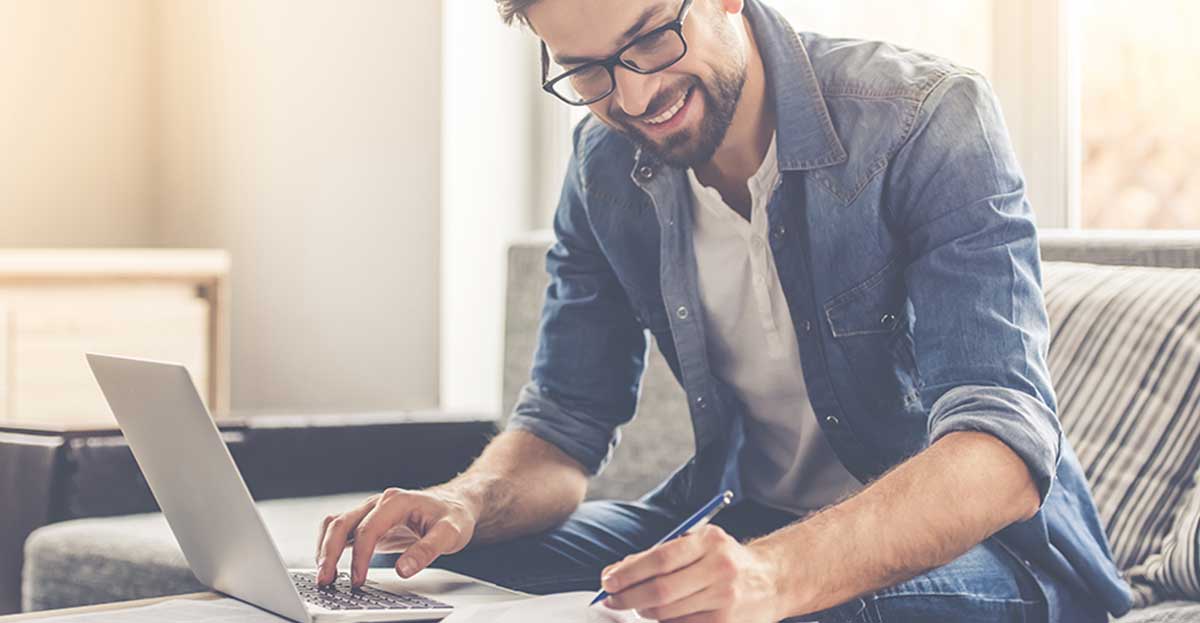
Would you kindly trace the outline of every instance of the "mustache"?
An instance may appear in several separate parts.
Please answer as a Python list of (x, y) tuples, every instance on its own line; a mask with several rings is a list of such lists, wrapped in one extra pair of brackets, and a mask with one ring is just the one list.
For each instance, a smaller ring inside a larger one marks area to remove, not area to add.
[(626, 114), (618, 108), (614, 110), (615, 118), (627, 124), (640, 120), (654, 117), (676, 102), (679, 98), (696, 84), (696, 80), (689, 80), (683, 84), (660, 92), (654, 96), (648, 105), (644, 114), (635, 117)]

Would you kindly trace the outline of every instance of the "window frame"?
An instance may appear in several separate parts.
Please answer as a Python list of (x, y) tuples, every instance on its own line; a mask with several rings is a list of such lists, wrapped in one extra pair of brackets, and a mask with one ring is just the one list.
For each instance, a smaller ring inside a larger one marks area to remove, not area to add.
[[(1081, 225), (1080, 186), (1081, 165), (1080, 86), (1076, 0), (995, 0), (993, 7), (993, 85), (1001, 101), (1012, 140), (1027, 181), (1028, 195), (1041, 227), (1079, 229)], [(1013, 50), (1010, 41), (1026, 42)]]

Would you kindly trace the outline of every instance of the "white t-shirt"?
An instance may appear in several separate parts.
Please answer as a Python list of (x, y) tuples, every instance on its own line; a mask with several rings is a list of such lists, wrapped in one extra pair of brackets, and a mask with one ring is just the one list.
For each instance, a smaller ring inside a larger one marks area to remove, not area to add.
[(736, 390), (747, 409), (746, 444), (740, 458), (743, 486), (749, 497), (763, 504), (803, 515), (835, 503), (861, 488), (861, 484), (845, 469), (826, 440), (809, 401), (801, 365), (797, 338), (768, 241), (767, 206), (780, 178), (776, 156), (776, 144), (773, 136), (765, 159), (748, 184), (752, 202), (750, 222), (727, 205), (716, 190), (702, 185), (690, 168), (687, 172), (693, 196), (694, 231), (693, 239), (710, 356), (715, 374)]

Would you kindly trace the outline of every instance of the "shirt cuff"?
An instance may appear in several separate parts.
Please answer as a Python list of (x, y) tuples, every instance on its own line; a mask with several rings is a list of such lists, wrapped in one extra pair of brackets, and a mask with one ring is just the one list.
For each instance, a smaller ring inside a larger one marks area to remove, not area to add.
[(956, 387), (946, 392), (933, 406), (929, 420), (929, 435), (932, 443), (953, 432), (975, 431), (991, 434), (1009, 446), (1026, 464), (1040, 493), (1039, 508), (1044, 504), (1054, 480), (1061, 453), (1062, 430), (1057, 417), (1044, 402), (1023, 392), (1003, 387), (968, 385)]
[(619, 431), (610, 429), (593, 417), (565, 407), (552, 400), (534, 383), (528, 383), (522, 388), (514, 411), (506, 426), (507, 431), (526, 431), (553, 445), (578, 462), (592, 475), (598, 475), (607, 464), (619, 440)]

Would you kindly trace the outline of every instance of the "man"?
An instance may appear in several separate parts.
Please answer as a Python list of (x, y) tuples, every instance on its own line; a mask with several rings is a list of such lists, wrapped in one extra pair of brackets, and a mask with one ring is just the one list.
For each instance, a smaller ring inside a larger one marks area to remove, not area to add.
[[(1048, 339), (1035, 226), (1000, 112), (984, 78), (939, 59), (881, 44), (795, 34), (781, 16), (758, 0), (496, 0), (504, 18), (523, 21), (543, 42), (544, 89), (570, 104), (588, 106), (592, 115), (578, 126), (547, 263), (550, 275), (535, 366), (505, 431), (462, 476), (426, 491), (387, 491), (324, 523), (318, 555), (321, 579), (328, 582), (343, 548), (352, 540), (352, 582), (362, 582), (372, 551), (404, 551), (394, 565), (405, 578), (433, 563), (523, 590), (541, 592), (604, 587), (609, 605), (663, 621), (764, 623), (794, 617), (827, 621), (1103, 621), (1130, 608), (1129, 591), (1115, 570), (1078, 462), (1058, 425), (1045, 356)], [(616, 429), (633, 416), (646, 341), (649, 328), (688, 397), (698, 446), (696, 456), (667, 482), (636, 503), (582, 502), (589, 475), (600, 471), (616, 441)], [(652, 544), (715, 493), (732, 488), (740, 501), (709, 527), (659, 547)]]

